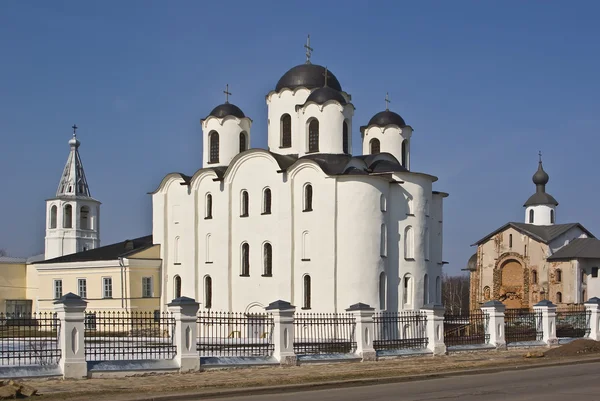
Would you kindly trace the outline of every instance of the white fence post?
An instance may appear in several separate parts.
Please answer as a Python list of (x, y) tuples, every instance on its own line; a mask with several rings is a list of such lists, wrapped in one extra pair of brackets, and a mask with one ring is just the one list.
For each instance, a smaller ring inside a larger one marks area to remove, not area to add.
[(445, 355), (447, 352), (447, 348), (444, 342), (444, 320), (445, 308), (443, 305), (436, 303), (430, 303), (422, 307), (421, 311), (425, 312), (427, 318), (426, 329), (426, 333), (428, 340), (428, 344), (427, 348), (432, 351), (434, 355)]
[(590, 330), (588, 337), (593, 340), (600, 341), (600, 298), (594, 297), (584, 303), (587, 314), (586, 315), (589, 319), (588, 327)]
[(481, 308), (487, 320), (486, 333), (489, 337), (489, 343), (499, 349), (506, 349), (505, 328), (505, 314), (506, 306), (501, 302), (496, 300), (485, 302)]
[(373, 319), (374, 311), (375, 309), (366, 304), (358, 303), (350, 306), (346, 311), (354, 315), (356, 324), (355, 328), (356, 352), (362, 359), (362, 361), (376, 361), (376, 352), (373, 346), (373, 342), (375, 334), (375, 328)]
[(167, 305), (169, 313), (172, 313), (175, 320), (175, 327), (173, 340), (176, 347), (176, 354), (175, 359), (177, 362), (181, 372), (196, 371), (200, 370), (200, 358), (197, 349), (198, 328), (197, 323), (197, 315), (199, 308), (199, 303), (192, 298), (184, 297), (180, 297), (175, 299)]
[(539, 314), (541, 311), (541, 325), (543, 332), (542, 341), (549, 346), (556, 345), (558, 344), (558, 339), (556, 335), (556, 306), (551, 301), (547, 300), (543, 300), (532, 307), (536, 314), (536, 323), (538, 327), (541, 326), (537, 323), (537, 319), (539, 319)]
[(54, 302), (54, 309), (60, 322), (59, 340), (59, 345), (61, 352), (60, 367), (64, 378), (71, 378), (75, 379), (86, 378), (88, 374), (85, 353), (84, 337), (85, 323), (85, 313), (87, 302), (78, 296), (72, 293), (67, 293)]
[(296, 307), (285, 301), (279, 300), (268, 305), (265, 310), (273, 315), (274, 327), (273, 326), (272, 340), (274, 344), (274, 348), (273, 357), (283, 365), (297, 365), (297, 357), (294, 351), (293, 345), (294, 339), (294, 315)]

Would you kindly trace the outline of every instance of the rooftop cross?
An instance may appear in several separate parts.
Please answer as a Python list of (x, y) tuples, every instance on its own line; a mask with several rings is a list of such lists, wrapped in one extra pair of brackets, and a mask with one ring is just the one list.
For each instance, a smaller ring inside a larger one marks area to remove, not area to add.
[(539, 156), (539, 163), (542, 163), (542, 153), (540, 150), (538, 154)]
[(327, 87), (328, 81), (327, 83), (329, 75), (327, 67), (325, 67), (325, 72), (324, 70), (323, 76), (325, 77), (324, 86), (325, 87)]
[(389, 109), (389, 103), (391, 103), (391, 100), (389, 98), (389, 94), (390, 93), (386, 92), (386, 96), (385, 100), (386, 104), (386, 111), (390, 110)]
[(226, 84), (226, 90), (222, 92), (225, 94), (226, 94), (226, 103), (230, 103), (228, 101), (228, 97), (233, 94), (229, 92), (228, 88), (228, 84)]
[(75, 123), (71, 128), (73, 129), (73, 135), (75, 138), (76, 134), (76, 131), (78, 128)]
[(306, 50), (306, 64), (311, 64), (310, 60), (311, 54), (314, 49), (310, 47), (310, 36), (309, 34), (307, 38), (307, 42), (304, 46), (304, 47)]

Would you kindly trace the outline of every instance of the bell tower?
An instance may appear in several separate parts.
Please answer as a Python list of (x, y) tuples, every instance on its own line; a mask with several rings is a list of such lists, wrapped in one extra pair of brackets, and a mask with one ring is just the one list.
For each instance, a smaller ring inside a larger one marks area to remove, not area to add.
[(85, 175), (79, 152), (80, 142), (76, 137), (77, 126), (73, 125), (73, 135), (69, 142), (70, 152), (61, 177), (55, 197), (46, 201), (46, 216), (45, 259), (47, 260), (69, 254), (90, 250), (100, 246), (100, 202), (91, 197), (90, 191)]

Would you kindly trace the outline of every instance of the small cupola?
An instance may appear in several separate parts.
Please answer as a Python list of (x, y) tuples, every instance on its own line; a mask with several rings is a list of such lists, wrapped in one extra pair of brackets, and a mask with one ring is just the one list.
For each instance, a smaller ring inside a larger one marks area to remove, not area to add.
[(550, 225), (555, 224), (555, 210), (558, 203), (554, 197), (546, 192), (546, 185), (549, 181), (549, 176), (543, 168), (541, 152), (539, 152), (538, 170), (533, 175), (532, 180), (536, 187), (536, 192), (525, 202), (524, 206), (526, 210), (525, 222), (529, 224), (540, 225)]

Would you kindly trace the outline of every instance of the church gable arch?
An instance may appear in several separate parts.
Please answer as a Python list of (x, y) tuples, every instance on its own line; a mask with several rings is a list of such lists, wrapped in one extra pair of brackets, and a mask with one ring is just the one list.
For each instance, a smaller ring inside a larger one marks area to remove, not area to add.
[(495, 264), (493, 278), (493, 299), (499, 300), (505, 304), (507, 308), (529, 308), (529, 288), (530, 284), (529, 275), (529, 270), (519, 254), (514, 252), (509, 252), (500, 256)]

